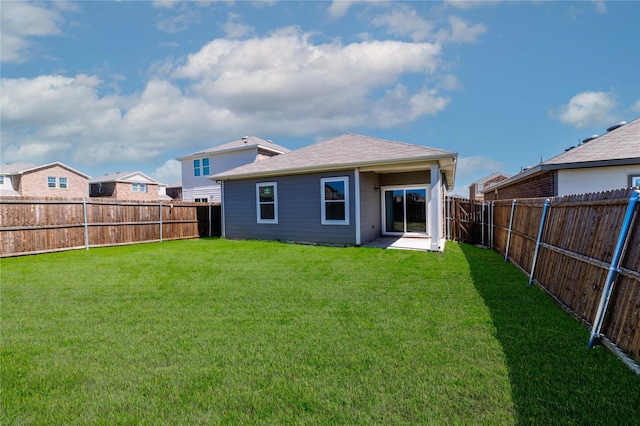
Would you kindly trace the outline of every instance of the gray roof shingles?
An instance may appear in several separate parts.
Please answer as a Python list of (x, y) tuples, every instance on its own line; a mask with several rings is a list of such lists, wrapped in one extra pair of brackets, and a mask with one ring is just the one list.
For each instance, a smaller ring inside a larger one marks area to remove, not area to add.
[(290, 172), (317, 169), (346, 168), (367, 165), (395, 163), (451, 157), (457, 157), (456, 153), (439, 149), (400, 142), (384, 140), (372, 137), (353, 134), (345, 134), (335, 138), (315, 144), (261, 161), (236, 168), (211, 177), (213, 179), (223, 179), (244, 176), (266, 174), (281, 172)]
[(247, 136), (240, 139), (200, 151), (195, 152), (178, 158), (183, 159), (210, 154), (215, 154), (230, 151), (252, 148), (258, 148), (260, 147), (280, 153), (285, 153), (291, 151), (287, 148), (279, 145), (269, 140), (267, 140), (254, 136)]
[(544, 165), (555, 165), (573, 163), (616, 160), (635, 158), (640, 158), (640, 117), (618, 128), (604, 134), (592, 140), (560, 154), (542, 163)]

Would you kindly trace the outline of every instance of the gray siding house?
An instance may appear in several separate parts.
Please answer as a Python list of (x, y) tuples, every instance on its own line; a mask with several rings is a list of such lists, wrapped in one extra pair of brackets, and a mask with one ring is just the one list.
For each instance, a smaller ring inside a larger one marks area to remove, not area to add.
[(431, 238), (430, 250), (439, 251), (444, 247), (443, 225), (443, 203), (444, 191), (453, 189), (457, 153), (438, 149), (353, 134), (345, 135), (211, 176), (210, 179), (220, 181), (222, 190), (222, 237), (237, 239), (257, 239), (337, 245), (361, 245), (386, 235)]

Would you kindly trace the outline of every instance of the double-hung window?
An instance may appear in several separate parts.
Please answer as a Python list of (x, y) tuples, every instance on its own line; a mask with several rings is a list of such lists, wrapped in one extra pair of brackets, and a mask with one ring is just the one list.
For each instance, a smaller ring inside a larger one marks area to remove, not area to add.
[(194, 176), (198, 177), (199, 176), (208, 176), (210, 173), (210, 159), (208, 158), (203, 158), (201, 159), (195, 159), (193, 160), (194, 172)]
[(326, 225), (349, 225), (349, 184), (348, 177), (336, 177), (334, 178), (325, 178), (321, 179), (321, 224)]
[(278, 224), (277, 186), (277, 182), (268, 182), (264, 183), (256, 183), (256, 201), (257, 223), (267, 223)]
[(147, 185), (144, 183), (132, 183), (132, 191), (135, 192), (146, 193), (147, 191)]
[(65, 177), (60, 177), (59, 180), (59, 188), (62, 189), (67, 189), (68, 187), (68, 179)]
[(56, 182), (56, 177), (47, 177), (47, 184), (48, 188), (55, 188), (57, 187)]

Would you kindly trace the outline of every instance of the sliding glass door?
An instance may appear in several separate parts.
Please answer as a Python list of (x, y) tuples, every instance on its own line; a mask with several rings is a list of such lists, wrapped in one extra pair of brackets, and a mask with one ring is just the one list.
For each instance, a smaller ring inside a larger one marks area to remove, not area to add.
[(383, 212), (384, 234), (399, 235), (408, 234), (427, 235), (427, 203), (428, 189), (425, 187), (396, 187), (396, 188), (383, 188)]

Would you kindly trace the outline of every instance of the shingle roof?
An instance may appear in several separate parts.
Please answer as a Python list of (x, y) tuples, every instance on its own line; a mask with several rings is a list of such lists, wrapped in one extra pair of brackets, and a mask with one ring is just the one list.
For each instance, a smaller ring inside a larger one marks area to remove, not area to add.
[(246, 165), (212, 176), (211, 179), (223, 179), (270, 175), (318, 170), (344, 169), (358, 167), (391, 164), (396, 164), (426, 160), (455, 159), (458, 153), (434, 148), (400, 142), (391, 141), (365, 136), (353, 134), (344, 135), (264, 160)]
[(0, 174), (7, 175), (14, 175), (27, 173), (55, 166), (59, 166), (88, 179), (89, 176), (67, 165), (60, 162), (55, 162), (41, 165), (37, 165), (27, 162), (16, 162), (0, 166)]
[(508, 178), (512, 176), (512, 175), (499, 172), (495, 172), (493, 173), (475, 181), (470, 185), (472, 185), (480, 183), (484, 183), (490, 180), (500, 176), (505, 176), (503, 177)]
[(0, 165), (0, 174), (5, 175), (11, 175), (18, 174), (25, 170), (31, 169), (37, 167), (36, 165), (31, 163), (21, 161), (23, 162), (17, 162)]
[(493, 185), (490, 190), (507, 186), (545, 171), (573, 168), (581, 168), (630, 164), (640, 164), (640, 117), (585, 143), (581, 144), (535, 166), (531, 167), (512, 177)]
[(640, 118), (633, 120), (633, 121), (604, 134), (592, 140), (560, 154), (542, 163), (544, 165), (555, 165), (572, 163), (615, 160), (635, 158), (640, 158)]
[[(119, 172), (103, 175), (103, 176), (94, 178), (89, 180), (89, 183), (119, 182), (140, 182), (147, 183), (158, 184), (159, 182), (143, 173), (139, 171), (134, 172)], [(136, 176), (140, 176), (143, 179), (131, 179)]]
[(247, 136), (240, 139), (217, 146), (182, 156), (177, 159), (183, 159), (205, 155), (210, 154), (219, 154), (225, 152), (245, 149), (254, 148), (261, 148), (278, 153), (285, 153), (290, 151), (289, 149), (277, 144), (272, 141), (253, 136)]

